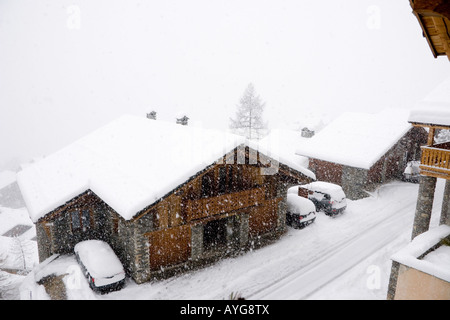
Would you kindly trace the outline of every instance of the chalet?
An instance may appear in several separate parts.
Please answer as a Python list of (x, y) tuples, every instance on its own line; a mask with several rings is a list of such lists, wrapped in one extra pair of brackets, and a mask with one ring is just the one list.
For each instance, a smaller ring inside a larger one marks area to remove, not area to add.
[(366, 191), (371, 191), (378, 185), (395, 178), (401, 178), (408, 161), (417, 159), (420, 155), (420, 145), (426, 143), (426, 131), (422, 128), (411, 128), (407, 121), (409, 112), (402, 110), (387, 110), (375, 114), (355, 113), (348, 112), (343, 114), (332, 122), (313, 137), (304, 141), (297, 151), (298, 154), (309, 158), (309, 169), (315, 173), (317, 180), (329, 182), (340, 185), (349, 199), (359, 199), (367, 196)]
[(265, 240), (276, 239), (285, 231), (286, 192), (289, 186), (314, 180), (314, 175), (305, 168), (286, 163), (239, 136), (199, 128), (129, 116), (123, 116), (40, 161), (26, 168), (18, 174), (18, 181), (31, 217), (36, 226), (39, 257), (40, 262), (54, 254), (71, 254), (76, 243), (88, 239), (100, 239), (109, 243), (121, 260), (128, 273), (138, 283), (211, 261), (227, 254), (237, 253)]
[[(429, 133), (427, 143), (422, 149), (420, 164), (420, 182), (412, 234), (412, 241), (392, 257), (392, 266), (387, 299), (434, 299), (450, 300), (450, 273), (449, 269), (450, 253), (450, 142), (436, 143), (435, 138), (438, 130), (450, 130), (450, 78), (439, 86), (419, 104), (418, 108), (412, 111), (409, 120), (412, 126), (426, 128)], [(430, 226), (436, 190), (437, 179), (445, 179), (445, 186), (438, 226)]]

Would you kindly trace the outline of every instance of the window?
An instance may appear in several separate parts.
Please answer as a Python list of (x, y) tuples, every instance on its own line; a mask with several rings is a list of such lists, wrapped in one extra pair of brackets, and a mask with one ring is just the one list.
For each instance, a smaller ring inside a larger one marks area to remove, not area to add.
[(83, 209), (80, 214), (80, 210), (74, 210), (70, 212), (71, 220), (72, 231), (81, 231), (79, 230), (85, 231), (91, 227), (90, 210), (88, 209)]
[(72, 232), (80, 229), (81, 227), (80, 215), (78, 210), (76, 210), (71, 212)]
[(81, 223), (83, 230), (85, 230), (90, 227), (91, 223), (90, 222), (90, 211), (88, 209), (84, 209), (83, 211), (82, 209)]
[(227, 219), (222, 219), (218, 220), (209, 221), (204, 227), (203, 234), (203, 244), (204, 250), (210, 250), (223, 248), (223, 246), (227, 244)]
[(219, 187), (218, 185), (219, 190), (219, 194), (223, 194), (226, 193), (227, 186), (226, 185), (226, 167), (220, 167), (219, 170)]
[(245, 189), (244, 182), (243, 173), (243, 169), (242, 165), (237, 165), (236, 169), (237, 171), (236, 175), (235, 188), (236, 191), (241, 191)]
[(202, 178), (202, 182), (201, 193), (203, 198), (209, 197), (213, 195), (213, 186), (212, 184), (213, 180), (210, 174), (205, 174)]
[(245, 189), (243, 173), (243, 167), (240, 165), (235, 166), (227, 165), (219, 168), (219, 172), (218, 189), (219, 194), (229, 193), (234, 192), (241, 191)]
[(232, 192), (233, 190), (234, 185), (233, 184), (233, 176), (234, 178), (233, 172), (233, 168), (232, 166), (228, 166), (228, 179), (227, 184), (228, 184), (227, 188), (228, 192)]

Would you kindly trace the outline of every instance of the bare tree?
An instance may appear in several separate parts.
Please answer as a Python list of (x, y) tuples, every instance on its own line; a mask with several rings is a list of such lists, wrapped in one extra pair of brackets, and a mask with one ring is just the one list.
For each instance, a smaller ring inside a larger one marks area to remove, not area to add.
[(230, 128), (236, 133), (244, 136), (249, 139), (259, 139), (263, 137), (267, 129), (267, 122), (263, 122), (263, 114), (265, 103), (262, 103), (260, 97), (256, 93), (253, 85), (251, 82), (246, 89), (239, 103), (235, 118), (230, 118)]

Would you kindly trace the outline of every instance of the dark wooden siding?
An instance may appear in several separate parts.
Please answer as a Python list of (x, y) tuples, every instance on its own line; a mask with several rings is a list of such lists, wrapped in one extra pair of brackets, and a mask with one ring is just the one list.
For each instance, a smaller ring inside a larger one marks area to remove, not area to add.
[(262, 205), (250, 208), (249, 223), (249, 236), (253, 237), (270, 232), (275, 230), (277, 226), (277, 221), (278, 217), (277, 213), (278, 207), (278, 203), (282, 199), (275, 199), (271, 200), (265, 201)]
[(329, 182), (334, 183), (340, 185), (342, 181), (342, 165), (317, 159), (310, 158), (309, 163), (309, 167), (316, 175), (317, 180)]
[(149, 248), (150, 266), (152, 270), (157, 270), (163, 267), (178, 264), (187, 261), (190, 256), (191, 230), (190, 225), (184, 225), (178, 227), (155, 231), (149, 234)]

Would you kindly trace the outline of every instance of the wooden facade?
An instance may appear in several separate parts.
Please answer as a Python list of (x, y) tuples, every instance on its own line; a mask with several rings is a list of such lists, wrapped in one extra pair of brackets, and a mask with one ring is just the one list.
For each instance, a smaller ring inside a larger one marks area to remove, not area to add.
[[(126, 220), (116, 212), (97, 195), (89, 190), (67, 202), (67, 203), (46, 215), (36, 223), (40, 261), (56, 253), (72, 253), (74, 245), (80, 241), (88, 239), (100, 239), (109, 243), (118, 255), (128, 272), (137, 283), (145, 282), (156, 276), (164, 276), (172, 271), (182, 270), (225, 255), (236, 253), (249, 248), (253, 244), (280, 236), (285, 230), (286, 191), (288, 187), (295, 184), (310, 183), (312, 179), (295, 170), (280, 163), (277, 173), (270, 175), (260, 174), (265, 165), (257, 159), (251, 159), (250, 154), (258, 154), (247, 149), (237, 148), (216, 162), (199, 172), (162, 198), (140, 211), (131, 220)], [(224, 161), (239, 157), (246, 160), (241, 163)]]
[(446, 56), (450, 59), (450, 3), (446, 0), (409, 0), (414, 13), (422, 29), (424, 37), (426, 38), (434, 57), (442, 56)]
[(427, 146), (422, 146), (422, 154), (419, 169), (420, 167), (420, 175), (446, 179), (450, 179), (450, 142), (435, 144), (434, 139), (437, 130), (442, 129), (450, 129), (450, 126), (428, 124), (412, 123), (414, 127), (421, 127), (428, 128)]

